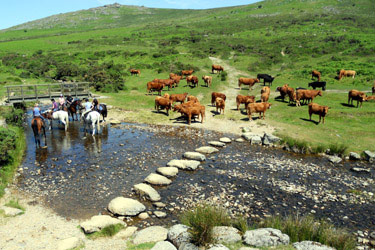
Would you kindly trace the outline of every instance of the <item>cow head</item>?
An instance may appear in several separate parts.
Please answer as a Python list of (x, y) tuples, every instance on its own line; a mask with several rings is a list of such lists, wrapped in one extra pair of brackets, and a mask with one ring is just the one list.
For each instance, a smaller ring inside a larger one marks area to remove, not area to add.
[(271, 109), (272, 104), (270, 103), (266, 103), (267, 107), (267, 109)]
[(257, 77), (255, 80), (256, 83), (260, 82), (260, 81)]
[(319, 90), (317, 95), (322, 96), (322, 92), (323, 91)]
[(367, 95), (365, 93), (361, 93), (359, 96), (359, 100), (363, 102), (363, 101), (367, 101)]

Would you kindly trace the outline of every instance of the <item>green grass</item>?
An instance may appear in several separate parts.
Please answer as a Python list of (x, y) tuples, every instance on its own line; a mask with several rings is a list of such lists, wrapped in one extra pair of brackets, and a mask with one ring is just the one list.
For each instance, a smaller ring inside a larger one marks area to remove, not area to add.
[(103, 228), (100, 231), (89, 234), (85, 234), (87, 238), (91, 239), (95, 239), (105, 237), (111, 237), (118, 233), (118, 232), (124, 228), (125, 227), (121, 224), (117, 224), (113, 225), (110, 225)]
[(132, 250), (148, 250), (152, 248), (156, 243), (144, 243), (137, 245), (135, 245), (129, 241), (128, 241), (127, 245), (127, 249)]
[(18, 200), (11, 200), (4, 205), (6, 206), (22, 210), (23, 211), (25, 211), (25, 208), (24, 207), (20, 205)]

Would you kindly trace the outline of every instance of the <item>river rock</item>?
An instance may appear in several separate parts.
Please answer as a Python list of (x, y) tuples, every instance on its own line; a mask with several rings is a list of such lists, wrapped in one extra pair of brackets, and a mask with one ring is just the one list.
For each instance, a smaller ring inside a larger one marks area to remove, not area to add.
[(163, 218), (167, 216), (167, 213), (160, 211), (154, 211), (153, 213), (157, 216), (155, 217), (162, 218)]
[(194, 150), (200, 153), (206, 154), (210, 154), (215, 153), (219, 151), (218, 149), (210, 146), (202, 146), (204, 147), (200, 147)]
[(226, 144), (222, 142), (216, 141), (209, 141), (208, 143), (213, 146), (220, 147), (224, 147)]
[(278, 137), (271, 134), (265, 133), (264, 133), (263, 137), (263, 141), (265, 139), (267, 139), (270, 144), (273, 144), (279, 142), (281, 139)]
[(157, 202), (153, 203), (154, 206), (159, 208), (163, 208), (166, 207), (166, 204), (161, 202)]
[(7, 216), (11, 216), (11, 217), (23, 214), (24, 212), (23, 210), (11, 207), (6, 206), (2, 206), (1, 208), (0, 206), (0, 210), (3, 210), (6, 217)]
[(357, 167), (353, 167), (352, 169), (351, 167), (351, 171), (361, 173), (370, 173), (370, 169), (361, 168)]
[(237, 250), (259, 250), (257, 248), (247, 247), (242, 247)]
[(366, 160), (370, 162), (373, 162), (375, 159), (375, 153), (367, 150), (365, 152), (364, 150), (364, 155)]
[(144, 220), (148, 219), (149, 217), (148, 213), (146, 212), (142, 212), (144, 213), (140, 213), (138, 216), (139, 219)]
[(185, 225), (181, 224), (178, 224), (173, 226), (169, 229), (167, 237), (169, 241), (171, 241), (176, 247), (180, 249), (180, 246), (184, 243), (189, 243), (191, 240), (191, 235), (188, 231), (189, 227)]
[(91, 219), (80, 224), (81, 228), (83, 229), (85, 233), (91, 233), (99, 231), (103, 228), (107, 226), (119, 224), (126, 226), (125, 222), (123, 222), (123, 221), (112, 217), (108, 215), (98, 215), (91, 217)]
[(340, 157), (336, 156), (328, 156), (328, 160), (332, 163), (337, 164), (341, 162), (342, 160)]
[(146, 207), (143, 204), (136, 200), (128, 198), (120, 197), (114, 198), (116, 199), (111, 200), (108, 206), (108, 210), (112, 213), (117, 215), (130, 216), (135, 216), (144, 211), (145, 211)]
[(259, 228), (261, 229), (257, 229), (248, 231), (244, 234), (244, 242), (248, 245), (258, 247), (271, 246), (284, 245), (288, 245), (289, 243), (289, 236), (285, 234), (283, 234), (280, 230), (271, 228)]
[(262, 140), (262, 144), (266, 146), (269, 146), (271, 144), (268, 139), (267, 137), (263, 137)]
[(216, 244), (208, 248), (206, 249), (208, 250), (231, 250), (225, 246), (221, 244)]
[(121, 121), (114, 119), (110, 121), (111, 126), (112, 125), (116, 125), (121, 124)]
[(230, 143), (233, 141), (229, 138), (227, 137), (223, 137), (218, 140), (221, 142), (226, 143)]
[(199, 161), (191, 160), (178, 160), (174, 159), (167, 163), (167, 166), (172, 167), (176, 167), (183, 170), (195, 170), (199, 167), (201, 163)]
[(128, 227), (122, 230), (115, 235), (115, 238), (122, 239), (127, 239), (131, 237), (136, 232), (138, 228), (134, 226), (129, 226), (131, 227)]
[(262, 140), (260, 136), (253, 136), (251, 139), (251, 144), (254, 145), (260, 145), (262, 144)]
[(238, 138), (234, 141), (239, 142), (243, 142), (246, 141), (242, 138)]
[(80, 239), (76, 237), (72, 237), (62, 240), (60, 240), (57, 244), (57, 249), (60, 250), (66, 250), (78, 248), (79, 246), (83, 244), (83, 241)]
[(318, 242), (308, 241), (301, 241), (303, 242), (299, 242), (293, 243), (293, 247), (297, 249), (298, 250), (335, 250), (335, 248), (332, 248), (328, 246), (322, 244)]
[(159, 167), (156, 171), (164, 176), (169, 177), (175, 177), (178, 173), (178, 168), (176, 167)]
[(213, 236), (214, 239), (218, 242), (230, 243), (234, 243), (240, 241), (242, 238), (238, 229), (232, 227), (224, 226), (217, 226), (215, 227), (214, 227), (212, 232)]
[(183, 155), (183, 157), (190, 160), (205, 161), (206, 159), (206, 158), (203, 154), (196, 152), (185, 152)]
[(349, 157), (349, 159), (354, 160), (360, 160), (361, 158), (359, 154), (354, 152), (350, 152)]
[(153, 248), (150, 249), (152, 250), (177, 250), (175, 246), (171, 243), (167, 241), (160, 241), (156, 243)]
[(179, 246), (178, 250), (199, 250), (199, 248), (195, 245), (189, 242), (185, 242), (183, 243), (182, 243), (180, 247)]
[(158, 174), (152, 173), (146, 177), (145, 180), (147, 182), (154, 185), (168, 185), (172, 183), (172, 181), (164, 176)]
[(144, 183), (140, 183), (133, 186), (134, 189), (136, 193), (137, 193), (141, 196), (145, 196), (148, 200), (156, 202), (161, 200), (161, 198), (159, 194), (153, 187), (149, 185)]
[(245, 140), (250, 141), (251, 141), (252, 137), (256, 136), (260, 136), (251, 132), (246, 132), (242, 134), (241, 137), (243, 137)]
[(146, 228), (136, 233), (134, 239), (133, 238), (133, 243), (137, 245), (140, 244), (150, 242), (154, 242), (163, 241), (167, 239), (168, 230), (166, 228), (159, 226), (152, 226), (147, 228)]

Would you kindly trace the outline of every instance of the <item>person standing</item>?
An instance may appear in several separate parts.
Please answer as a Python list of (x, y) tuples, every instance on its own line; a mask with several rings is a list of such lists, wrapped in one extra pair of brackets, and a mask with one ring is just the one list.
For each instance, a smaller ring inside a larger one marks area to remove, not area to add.
[(92, 105), (87, 98), (84, 98), (85, 103), (83, 103), (83, 105), (85, 109), (84, 114), (83, 112), (82, 117), (86, 118), (87, 114), (91, 111), (92, 111)]
[(60, 94), (59, 101), (58, 99), (59, 104), (59, 108), (60, 110), (64, 110), (65, 102), (65, 97), (64, 99), (63, 94)]

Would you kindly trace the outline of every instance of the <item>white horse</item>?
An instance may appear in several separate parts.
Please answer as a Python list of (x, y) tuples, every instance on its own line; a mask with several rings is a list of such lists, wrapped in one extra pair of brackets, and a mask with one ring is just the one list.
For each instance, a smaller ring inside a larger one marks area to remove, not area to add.
[(52, 120), (58, 120), (64, 124), (65, 130), (66, 131), (67, 131), (69, 124), (69, 117), (68, 112), (61, 110), (53, 112), (51, 110), (47, 110), (42, 114), (44, 118), (48, 119), (50, 124), (50, 126), (49, 130), (53, 129), (52, 128)]
[(93, 131), (92, 134), (94, 137), (95, 133), (95, 123), (97, 126), (98, 134), (100, 130), (100, 116), (99, 112), (95, 111), (91, 111), (86, 117), (85, 119), (83, 114), (81, 117), (81, 121), (82, 119), (84, 123), (84, 130), (86, 133), (86, 126), (87, 124), (90, 128), (90, 123), (92, 126)]

